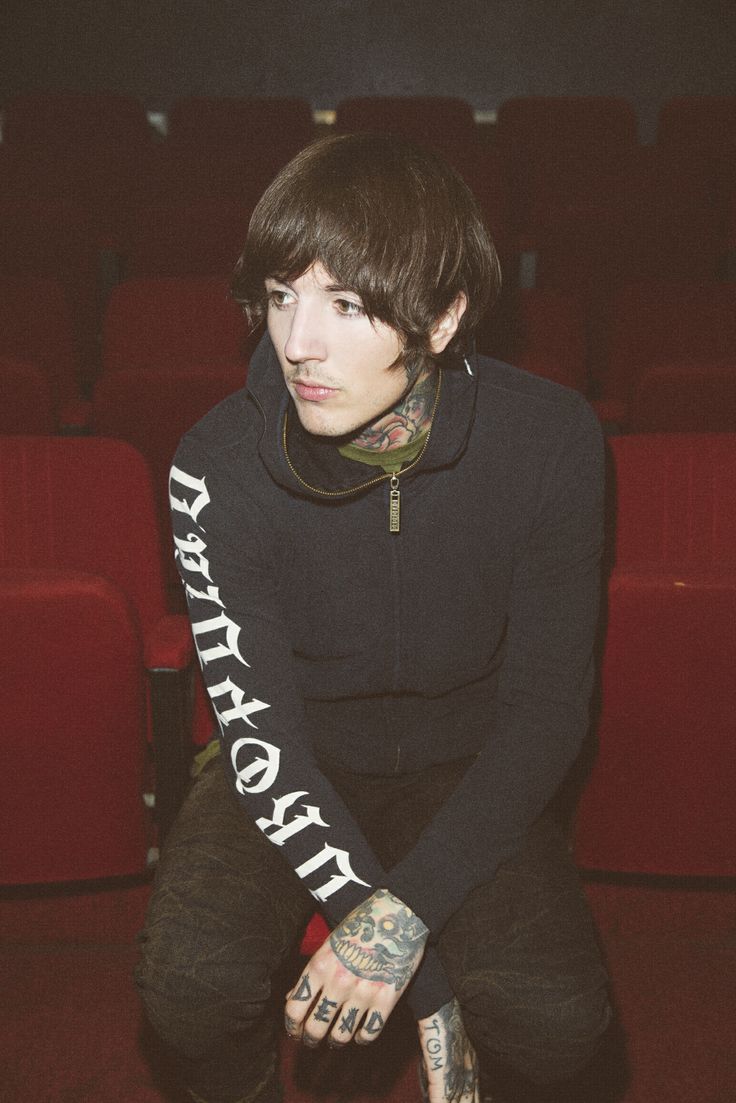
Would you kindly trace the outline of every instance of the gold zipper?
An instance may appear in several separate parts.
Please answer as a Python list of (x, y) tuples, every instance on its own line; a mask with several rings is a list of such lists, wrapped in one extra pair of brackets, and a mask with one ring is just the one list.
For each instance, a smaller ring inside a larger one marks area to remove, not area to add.
[(291, 472), (298, 482), (307, 489), (320, 496), (334, 498), (346, 497), (387, 480), (390, 480), (389, 503), (389, 533), (400, 533), (400, 501), (399, 474), (405, 474), (420, 462), (428, 445), (439, 401), (441, 386), (442, 372), (439, 368), (436, 392), (429, 427), (421, 450), (417, 456), (409, 465), (397, 472), (386, 472), (354, 487), (341, 490), (328, 490), (313, 486), (300, 476), (294, 467), (290, 458), (287, 445), (288, 408), (285, 412), (282, 436), (282, 442), (286, 461)]

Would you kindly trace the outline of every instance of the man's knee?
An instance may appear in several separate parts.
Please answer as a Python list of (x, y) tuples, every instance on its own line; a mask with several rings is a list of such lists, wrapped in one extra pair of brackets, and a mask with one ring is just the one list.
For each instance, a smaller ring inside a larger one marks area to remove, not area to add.
[(481, 1048), (501, 1060), (515, 1067), (532, 1081), (542, 1084), (569, 1078), (589, 1064), (598, 1050), (613, 1016), (605, 983), (573, 993), (551, 991), (541, 982), (537, 992), (529, 991), (523, 999), (499, 999), (498, 991), (474, 999), (472, 1007), (466, 1011), (468, 1029)]
[(135, 982), (149, 1021), (163, 1041), (183, 1055), (195, 1059), (206, 1053), (223, 1033), (247, 1033), (256, 1028), (266, 1017), (271, 991), (271, 980), (267, 963), (255, 954), (247, 961), (242, 954), (237, 961), (220, 946), (178, 942), (172, 932), (148, 929), (139, 937), (141, 955), (134, 974)]

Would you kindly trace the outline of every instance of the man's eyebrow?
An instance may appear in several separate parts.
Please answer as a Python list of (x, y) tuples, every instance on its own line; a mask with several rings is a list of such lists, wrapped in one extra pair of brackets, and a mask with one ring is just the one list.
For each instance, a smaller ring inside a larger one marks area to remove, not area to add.
[(359, 298), (361, 297), (358, 292), (353, 289), (337, 284), (330, 284), (325, 286), (324, 290), (330, 293), (346, 293), (354, 295)]
[(270, 280), (281, 284), (287, 287), (291, 290), (293, 290), (292, 284), (288, 281), (290, 280), (277, 275), (271, 274), (265, 277), (264, 282)]

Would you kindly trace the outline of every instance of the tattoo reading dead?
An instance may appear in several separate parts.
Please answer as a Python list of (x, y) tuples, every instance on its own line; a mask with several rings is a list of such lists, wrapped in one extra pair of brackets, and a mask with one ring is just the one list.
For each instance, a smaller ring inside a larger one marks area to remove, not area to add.
[[(331, 947), (343, 965), (360, 978), (391, 984), (399, 991), (409, 982), (416, 968), (426, 941), (427, 927), (404, 905), (386, 890), (378, 890), (371, 899), (355, 909), (330, 936)], [(378, 899), (386, 899), (394, 905), (393, 910), (376, 918), (371, 903)]]
[(297, 988), (292, 995), (292, 999), (301, 1002), (306, 1002), (311, 1001), (312, 997), (311, 987), (309, 981), (309, 977), (306, 973), (301, 979)]
[(339, 1029), (341, 1033), (352, 1033), (355, 1028), (357, 1019), (358, 1009), (354, 1007), (349, 1010), (348, 1014), (343, 1016), (341, 1019)]
[(371, 1035), (378, 1034), (382, 1029), (384, 1025), (384, 1021), (382, 1016), (379, 1011), (374, 1010), (368, 1020), (363, 1027), (364, 1032)]
[(330, 1023), (333, 1018), (333, 1011), (338, 1006), (337, 1003), (323, 997), (314, 1013), (314, 1019), (319, 1022)]

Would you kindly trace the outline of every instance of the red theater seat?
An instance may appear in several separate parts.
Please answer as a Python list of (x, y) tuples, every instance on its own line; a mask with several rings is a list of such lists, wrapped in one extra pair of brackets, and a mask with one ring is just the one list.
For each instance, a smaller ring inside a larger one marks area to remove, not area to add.
[(736, 357), (721, 361), (679, 360), (656, 364), (644, 370), (634, 388), (629, 423), (634, 432), (736, 432)]
[(664, 362), (688, 360), (692, 362), (718, 361), (730, 357), (736, 344), (736, 282), (719, 282), (712, 280), (704, 282), (649, 281), (622, 287), (612, 296), (604, 314), (600, 331), (599, 382), (603, 396), (630, 402), (637, 381), (647, 369)]
[(736, 835), (734, 711), (736, 704), (736, 479), (736, 434), (645, 434), (611, 438), (614, 565), (608, 587), (599, 715), (596, 727), (598, 753), (580, 802), (576, 822), (576, 855), (582, 866), (609, 871), (686, 876), (736, 876), (733, 840)]
[[(168, 474), (177, 446), (184, 433), (225, 397), (245, 385), (246, 366), (228, 367), (202, 365), (190, 368), (150, 370), (146, 368), (121, 369), (102, 376), (96, 385), (93, 397), (91, 422), (93, 431), (99, 435), (126, 441), (144, 456), (151, 472), (166, 552), (172, 547), (168, 502)], [(167, 583), (171, 592), (181, 601), (181, 584), (171, 555), (166, 554)]]
[(129, 444), (107, 439), (68, 437), (0, 436), (0, 529), (4, 533), (0, 551), (0, 568), (59, 568), (101, 577), (125, 596), (140, 637), (147, 670), (156, 672), (150, 703), (150, 736), (159, 768), (157, 772), (157, 820), (164, 829), (180, 799), (186, 777), (189, 740), (184, 730), (189, 722), (189, 701), (193, 645), (186, 617), (167, 615), (161, 543), (150, 474), (142, 457)]
[(501, 315), (493, 311), (481, 324), (475, 336), (479, 352), (506, 360), (523, 369), (583, 392), (587, 389), (586, 341), (584, 320), (579, 305), (573, 297), (557, 292), (549, 292), (532, 289), (522, 289), (507, 300), (509, 306)]
[[(736, 764), (734, 717), (736, 700), (736, 573), (653, 567), (648, 570), (623, 567), (614, 571), (608, 587), (607, 628), (601, 676), (601, 712), (596, 728), (597, 756), (578, 806), (575, 827), (575, 854), (579, 865), (590, 869), (642, 874), (715, 877), (736, 876), (736, 803), (733, 798)], [(736, 566), (736, 543), (731, 543), (732, 563)]]
[(69, 304), (63, 287), (58, 279), (40, 276), (0, 277), (0, 356), (15, 358), (32, 363), (46, 378), (54, 407), (74, 405), (80, 401), (79, 366)]
[(2, 885), (89, 879), (139, 873), (145, 869), (151, 839), (144, 801), (146, 710), (146, 680), (139, 621), (126, 595), (108, 579), (58, 568), (0, 569), (0, 650), (3, 656), (4, 769), (0, 778), (0, 802), (3, 840), (0, 875)]
[(469, 103), (457, 97), (435, 96), (361, 96), (344, 99), (338, 104), (335, 122), (336, 129), (341, 132), (375, 131), (399, 134), (417, 143), (435, 148), (453, 161), (476, 148), (477, 134), (473, 109)]
[(247, 353), (256, 340), (249, 336), (242, 312), (230, 297), (228, 281), (223, 278), (201, 276), (130, 279), (116, 286), (110, 297), (104, 319), (102, 343), (103, 373), (130, 368), (186, 368), (204, 363), (223, 366), (245, 365)]
[(279, 169), (314, 138), (315, 131), (310, 104), (299, 97), (188, 97), (174, 103), (169, 113), (167, 138), (157, 153), (155, 179), (150, 180), (151, 190), (164, 201), (219, 197), (253, 204)]
[(503, 165), (512, 204), (513, 226), (518, 233), (531, 230), (532, 215), (554, 180), (562, 172), (574, 181), (577, 173), (584, 169), (589, 179), (594, 181), (599, 170), (616, 162), (637, 145), (637, 120), (633, 105), (623, 98), (599, 96), (520, 96), (504, 100), (499, 107), (495, 129), (497, 146)]
[(136, 213), (121, 244), (122, 268), (126, 278), (212, 276), (224, 281), (231, 276), (246, 239), (251, 209), (240, 203), (221, 198), (210, 198), (173, 203), (169, 195), (164, 203), (143, 205)]
[(53, 403), (50, 383), (45, 373), (32, 363), (0, 356), (0, 434), (51, 434), (56, 428)]
[(614, 565), (621, 569), (655, 565), (671, 571), (686, 568), (702, 572), (731, 570), (736, 559), (736, 434), (652, 434), (624, 435), (610, 438), (612, 488), (615, 495), (615, 517), (611, 518)]

